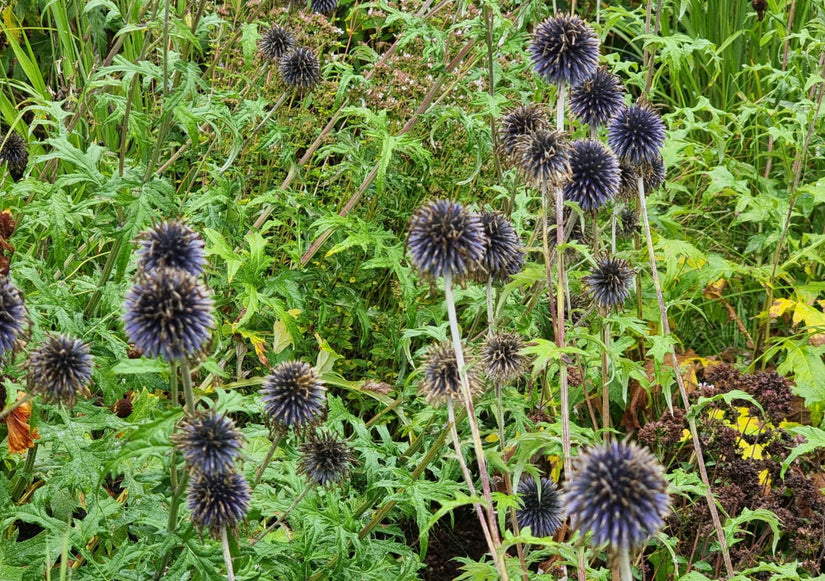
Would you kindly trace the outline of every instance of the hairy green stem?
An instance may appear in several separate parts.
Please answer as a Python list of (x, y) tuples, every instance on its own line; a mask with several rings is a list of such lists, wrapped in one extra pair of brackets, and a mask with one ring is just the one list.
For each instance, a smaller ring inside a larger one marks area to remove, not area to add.
[(221, 541), (223, 556), (227, 572), (227, 581), (234, 581), (235, 579), (230, 549), (228, 539), (227, 527), (225, 526), (221, 528)]
[(453, 344), (462, 392), (470, 426), (475, 453), (482, 485), (482, 491), (486, 506), (488, 522), (493, 543), (496, 548), (492, 555), (502, 579), (506, 581), (509, 577), (500, 551), (501, 543), (491, 495), (491, 489), (487, 472), (486, 460), (473, 404), (469, 382), (466, 371), (466, 367), (458, 324), (453, 293), (452, 274), (448, 272), (444, 277), (445, 299)]
[(300, 494), (295, 498), (291, 504), (283, 514), (276, 518), (276, 520), (254, 539), (249, 544), (250, 548), (261, 541), (265, 536), (271, 532), (284, 521), (287, 517), (298, 505), (306, 496), (309, 492), (315, 488), (316, 484), (313, 482), (303, 488)]
[[(695, 419), (690, 413), (690, 405), (675, 349), (671, 344), (670, 353), (673, 368), (684, 408), (687, 413), (688, 421), (698, 468), (705, 488), (707, 504), (713, 523), (722, 554), (728, 578), (733, 577), (734, 571), (726, 540), (707, 473), (700, 440)], [(647, 211), (643, 178), (639, 176), (637, 184), (641, 218), (648, 251), (649, 264), (659, 307), (662, 333), (666, 338), (671, 335), (666, 306), (656, 264), (655, 253)]]
[(253, 486), (257, 486), (260, 482), (264, 473), (274, 454), (284, 434), (283, 430), (278, 429), (273, 438), (271, 445), (263, 462), (257, 471), (254, 479)]
[(632, 569), (630, 561), (629, 550), (626, 549), (619, 551), (617, 558), (617, 566), (621, 581), (633, 581)]

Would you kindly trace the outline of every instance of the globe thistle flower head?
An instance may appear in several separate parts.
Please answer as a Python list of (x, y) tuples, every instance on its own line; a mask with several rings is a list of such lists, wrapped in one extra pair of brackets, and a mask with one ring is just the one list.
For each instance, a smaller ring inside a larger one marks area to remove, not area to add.
[(616, 200), (624, 202), (630, 202), (638, 198), (638, 185), (637, 180), (640, 175), (640, 166), (634, 165), (624, 160), (620, 160), (619, 165), (620, 185), (616, 196)]
[(584, 279), (596, 304), (603, 309), (609, 309), (622, 305), (629, 296), (633, 284), (634, 270), (626, 260), (610, 257), (599, 259), (595, 268), (591, 269), (591, 274)]
[(313, 12), (321, 14), (329, 14), (335, 11), (338, 4), (338, 0), (311, 0), (310, 6)]
[(562, 187), (565, 199), (576, 202), (585, 212), (593, 212), (598, 210), (612, 200), (619, 190), (620, 184), (619, 164), (614, 154), (607, 149), (601, 142), (594, 140), (578, 140), (573, 143), (569, 158), (571, 173), (571, 179)]
[(298, 465), (298, 471), (306, 476), (310, 482), (322, 486), (331, 485), (342, 480), (348, 473), (356, 460), (352, 450), (345, 441), (328, 432), (313, 435), (304, 443), (298, 447), (301, 454)]
[(22, 294), (10, 280), (4, 275), (0, 275), (0, 358), (8, 351), (11, 351), (14, 347), (18, 336), (21, 332), (26, 321), (26, 311)]
[(127, 294), (124, 306), (125, 331), (130, 341), (148, 357), (162, 357), (170, 361), (198, 354), (206, 345), (214, 324), (212, 313), (212, 301), (206, 289), (200, 285), (196, 277), (186, 271), (168, 268), (160, 268), (143, 272)]
[(249, 509), (251, 495), (250, 488), (246, 480), (242, 475), (235, 473), (199, 474), (191, 479), (188, 488), (188, 506), (191, 512), (192, 522), (199, 531), (207, 529), (213, 538), (218, 538), (224, 527), (234, 530), (239, 522), (244, 519)]
[(535, 479), (531, 477), (521, 481), (516, 489), (522, 507), (515, 511), (519, 527), (529, 527), (534, 537), (546, 537), (554, 535), (563, 523), (563, 512), (561, 499), (555, 484), (550, 478), (540, 478), (540, 489)]
[(571, 150), (571, 146), (564, 132), (552, 130), (539, 130), (519, 137), (516, 141), (516, 146), (513, 161), (529, 183), (536, 186), (546, 185), (551, 186), (561, 185), (569, 179), (570, 173), (569, 155)]
[(284, 429), (301, 429), (314, 425), (323, 420), (326, 412), (326, 389), (318, 374), (309, 364), (299, 361), (287, 361), (272, 369), (260, 391), (262, 402), (268, 418), (278, 427)]
[(598, 67), (593, 75), (571, 89), (569, 105), (572, 116), (593, 128), (603, 126), (624, 107), (624, 95), (625, 91), (621, 81), (616, 75), (610, 72), (603, 67)]
[(69, 407), (74, 406), (78, 394), (86, 393), (88, 384), (91, 378), (93, 362), (88, 346), (80, 340), (60, 335), (62, 336), (50, 336), (30, 354), (28, 365), (28, 382), (31, 392), (39, 394), (46, 401), (64, 404)]
[[(420, 390), (430, 405), (439, 405), (445, 403), (450, 399), (460, 400), (462, 395), (460, 378), (454, 349), (451, 344), (445, 343), (435, 344), (430, 347), (424, 364), (420, 386)], [(482, 389), (473, 370), (469, 369), (468, 374), (471, 395), (478, 395)]]
[(664, 185), (666, 176), (666, 171), (661, 154), (654, 159), (641, 164), (639, 169), (642, 176), (645, 193), (652, 192), (660, 188)]
[(305, 91), (313, 87), (320, 80), (320, 66), (318, 58), (312, 50), (306, 47), (299, 47), (293, 49), (288, 52), (281, 58), (279, 66), (279, 71), (284, 82), (291, 87), (299, 91)]
[(295, 47), (295, 41), (292, 35), (287, 29), (277, 25), (273, 25), (268, 31), (263, 34), (259, 42), (259, 53), (266, 59), (273, 61), (278, 61), (292, 49)]
[(626, 205), (619, 211), (617, 219), (617, 233), (620, 237), (625, 238), (629, 237), (638, 232), (639, 228), (639, 217), (635, 210), (629, 206)]
[(185, 224), (176, 220), (159, 224), (139, 235), (138, 264), (139, 270), (147, 271), (162, 268), (170, 268), (183, 270), (194, 276), (202, 275), (206, 261), (204, 251), (204, 242), (200, 235)]
[(472, 278), (478, 282), (486, 282), (489, 276), (496, 283), (506, 282), (513, 275), (521, 271), (523, 267), (525, 257), (521, 242), (510, 221), (504, 216), (497, 213), (481, 212), (479, 216), (484, 232), (484, 253), (479, 262), (474, 265), (471, 272)]
[(511, 156), (515, 153), (518, 138), (540, 130), (551, 130), (552, 126), (544, 109), (538, 105), (528, 104), (518, 106), (506, 113), (500, 121), (499, 138), (506, 155)]
[(13, 180), (17, 181), (21, 179), (25, 170), (28, 160), (27, 142), (17, 133), (9, 130), (10, 132), (0, 133), (0, 161), (4, 162), (8, 165), (9, 172)]
[(573, 527), (583, 533), (592, 532), (595, 546), (608, 543), (616, 550), (623, 551), (639, 547), (662, 527), (669, 510), (669, 500), (663, 468), (649, 451), (632, 443), (611, 442), (605, 445), (596, 447), (576, 459), (576, 466), (562, 499), (567, 512), (572, 518)]
[(455, 281), (462, 282), (484, 255), (486, 243), (481, 218), (467, 211), (461, 204), (447, 200), (435, 200), (420, 207), (415, 211), (409, 223), (406, 244), (412, 264), (423, 278), (433, 279), (450, 274)]
[(535, 71), (549, 83), (559, 85), (566, 83), (574, 87), (594, 74), (598, 66), (599, 54), (599, 39), (595, 32), (585, 21), (573, 14), (563, 14), (558, 16), (548, 18), (537, 26), (529, 49), (534, 66)]
[(172, 438), (175, 445), (181, 452), (190, 470), (196, 474), (214, 475), (227, 474), (233, 471), (236, 458), (239, 456), (242, 444), (242, 437), (231, 419), (221, 414), (212, 411), (186, 417), (181, 423)]
[(623, 109), (614, 117), (610, 121), (608, 125), (608, 143), (618, 157), (632, 164), (640, 164), (644, 162), (652, 162), (658, 158), (666, 136), (665, 125), (660, 115), (649, 106), (634, 105)]
[(524, 346), (524, 340), (520, 334), (508, 332), (490, 334), (485, 342), (482, 352), (482, 363), (485, 371), (495, 382), (505, 383), (515, 379), (524, 372), (526, 364), (526, 358), (519, 352)]

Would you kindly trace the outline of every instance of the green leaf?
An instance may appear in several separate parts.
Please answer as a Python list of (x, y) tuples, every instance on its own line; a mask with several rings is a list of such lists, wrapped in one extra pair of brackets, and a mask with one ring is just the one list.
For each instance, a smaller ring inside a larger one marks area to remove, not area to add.
[(792, 449), (790, 453), (783, 463), (780, 475), (783, 479), (787, 469), (794, 460), (802, 455), (810, 453), (820, 448), (825, 447), (825, 431), (812, 426), (800, 426), (787, 429), (792, 433), (803, 436), (807, 441), (799, 445)]
[(112, 372), (119, 375), (142, 374), (150, 374), (165, 373), (169, 371), (168, 363), (160, 359), (152, 359), (142, 358), (140, 359), (129, 359), (123, 360), (112, 367)]

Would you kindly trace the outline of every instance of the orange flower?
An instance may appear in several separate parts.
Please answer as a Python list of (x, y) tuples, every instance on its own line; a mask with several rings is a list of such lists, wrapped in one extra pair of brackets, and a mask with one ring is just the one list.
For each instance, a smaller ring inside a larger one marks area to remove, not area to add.
[[(9, 453), (17, 453), (22, 454), (29, 448), (34, 447), (34, 440), (41, 438), (36, 429), (32, 430), (29, 425), (29, 419), (31, 415), (31, 403), (27, 401), (22, 404), (10, 413), (5, 420), (8, 428), (8, 441)], [(25, 393), (19, 391), (17, 399), (25, 397)]]

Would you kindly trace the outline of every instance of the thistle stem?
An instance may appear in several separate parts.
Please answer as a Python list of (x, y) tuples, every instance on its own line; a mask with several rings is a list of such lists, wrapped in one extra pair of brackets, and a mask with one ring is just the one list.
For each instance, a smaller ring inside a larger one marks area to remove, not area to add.
[[(453, 399), (449, 398), (447, 402), (448, 414), (448, 425), (453, 445), (461, 471), (471, 495), (476, 496), (476, 490), (473, 481), (462, 452), (456, 424)], [(493, 542), (490, 532), (490, 528), (480, 504), (474, 503), (473, 505), (480, 523), (490, 551), (494, 557), (497, 553), (497, 547)]]
[(602, 351), (601, 364), (602, 386), (602, 410), (604, 434), (604, 442), (610, 442), (610, 428), (611, 424), (610, 415), (609, 373), (609, 362), (608, 354), (611, 338), (610, 323), (604, 322), (602, 331), (604, 347)]
[(273, 439), (271, 445), (263, 462), (257, 471), (253, 483), (253, 487), (259, 484), (265, 471), (273, 456), (283, 436), (283, 430), (278, 430)]
[(488, 522), (493, 544), (496, 549), (491, 552), (502, 580), (508, 581), (509, 577), (502, 556), (498, 550), (501, 545), (497, 524), (492, 502), (491, 491), (484, 452), (473, 404), (469, 383), (466, 373), (464, 356), (462, 347), (453, 294), (452, 275), (449, 271), (444, 277), (445, 298), (453, 343), (462, 391), (470, 425), (475, 453), (482, 484), (482, 490), (486, 505)]
[(227, 573), (227, 581), (234, 581), (235, 579), (233, 568), (232, 559), (229, 546), (227, 530), (225, 525), (221, 530), (221, 542), (223, 555)]
[(495, 315), (493, 299), (492, 294), (492, 277), (488, 277), (486, 285), (487, 314), (488, 322), (488, 333), (491, 334), (494, 332), (495, 326)]
[(317, 485), (313, 482), (306, 486), (282, 515), (281, 515), (259, 535), (249, 543), (250, 547), (255, 545), (284, 521), (287, 517), (298, 505), (305, 497), (311, 489), (312, 490)]
[(185, 357), (180, 360), (181, 380), (184, 389), (185, 405), (185, 410), (187, 414), (192, 415), (195, 411), (195, 402), (192, 384), (190, 365), (188, 359)]
[[(557, 331), (556, 342), (558, 347), (561, 351), (566, 347), (565, 330), (565, 317), (564, 313), (566, 280), (563, 249), (564, 239), (563, 194), (561, 187), (557, 187), (555, 195), (556, 223), (557, 297), (556, 305), (557, 311)], [(562, 441), (565, 479), (569, 479), (572, 475), (572, 459), (569, 408), (569, 400), (567, 368), (563, 352), (559, 360), (559, 364), (562, 428)]]
[[(727, 544), (708, 477), (695, 419), (690, 413), (690, 406), (683, 378), (679, 369), (679, 364), (674, 345), (671, 345), (670, 354), (673, 368), (684, 408), (687, 413), (689, 427), (701, 479), (705, 487), (706, 499), (722, 554), (728, 578), (733, 577), (734, 571)], [(653, 280), (660, 312), (662, 334), (667, 337), (671, 334), (666, 307), (656, 265), (655, 254), (647, 211), (643, 179), (640, 176), (637, 180), (641, 218), (648, 251), (649, 263)]]
[(633, 581), (632, 569), (630, 561), (629, 550), (620, 550), (618, 556), (618, 561), (617, 565), (621, 581)]

